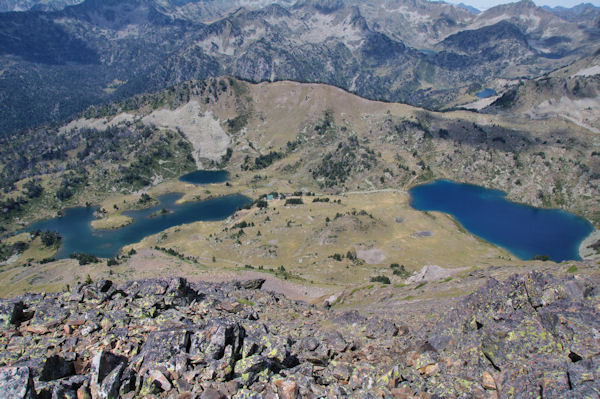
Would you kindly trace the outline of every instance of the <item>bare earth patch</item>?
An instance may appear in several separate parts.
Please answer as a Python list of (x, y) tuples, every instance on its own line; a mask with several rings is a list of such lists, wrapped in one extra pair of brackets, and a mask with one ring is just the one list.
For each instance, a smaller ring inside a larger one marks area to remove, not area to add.
[(146, 124), (174, 130), (179, 129), (191, 143), (194, 149), (193, 156), (199, 168), (201, 167), (201, 158), (217, 161), (225, 154), (231, 141), (230, 137), (224, 132), (218, 120), (213, 116), (212, 112), (203, 113), (199, 103), (196, 101), (191, 101), (183, 106), (174, 110), (163, 109), (155, 111), (141, 120)]
[(386, 258), (386, 256), (383, 251), (377, 248), (371, 248), (367, 249), (361, 248), (356, 248), (356, 257), (361, 260), (362, 260), (368, 264), (379, 264), (383, 262)]

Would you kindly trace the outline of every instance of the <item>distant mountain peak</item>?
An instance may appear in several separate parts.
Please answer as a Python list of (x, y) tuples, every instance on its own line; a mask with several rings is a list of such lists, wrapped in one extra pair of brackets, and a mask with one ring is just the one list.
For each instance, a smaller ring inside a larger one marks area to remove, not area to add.
[(362, 31), (367, 31), (369, 28), (366, 20), (362, 15), (359, 9), (356, 5), (351, 8), (350, 21), (352, 26), (361, 30)]
[(297, 7), (310, 7), (324, 14), (329, 14), (344, 8), (346, 7), (344, 0), (299, 0), (296, 4)]
[(456, 6), (464, 9), (470, 12), (471, 14), (476, 15), (481, 13), (481, 10), (478, 9), (474, 7), (463, 3), (460, 3), (456, 5)]
[(592, 19), (600, 17), (600, 7), (597, 7), (590, 3), (582, 3), (577, 5), (570, 8), (559, 6), (553, 7), (545, 6), (541, 7), (546, 11), (551, 13), (566, 21), (575, 22), (579, 23), (586, 19)]
[(600, 7), (597, 7), (590, 3), (581, 3), (572, 7), (557, 6), (553, 7), (547, 6), (543, 6), (541, 7), (549, 11), (571, 10), (572, 11), (579, 12), (583, 11), (587, 9), (600, 9)]
[(509, 3), (501, 4), (488, 9), (483, 13), (491, 13), (501, 11), (511, 11), (517, 13), (527, 10), (531, 10), (540, 9), (533, 1), (529, 0), (521, 0), (521, 1)]
[(277, 3), (272, 3), (261, 9), (255, 10), (252, 12), (256, 15), (259, 15), (263, 17), (269, 16), (270, 17), (289, 17), (290, 13), (288, 9), (284, 7)]
[(531, 0), (522, 0), (516, 3), (520, 5), (523, 7), (536, 8), (537, 8), (537, 5)]

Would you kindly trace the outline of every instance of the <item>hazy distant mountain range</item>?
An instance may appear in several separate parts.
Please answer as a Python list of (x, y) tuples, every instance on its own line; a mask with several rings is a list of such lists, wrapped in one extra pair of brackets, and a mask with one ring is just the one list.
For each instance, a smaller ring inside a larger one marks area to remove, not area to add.
[(0, 0), (0, 12), (21, 11), (26, 11), (31, 9), (46, 10), (59, 10), (69, 5), (78, 4), (82, 2), (81, 0)]
[[(191, 79), (227, 74), (251, 81), (292, 80), (333, 84), (365, 97), (405, 102), (434, 108), (440, 107), (496, 78), (511, 79), (536, 76), (592, 54), (600, 47), (598, 8), (545, 10), (528, 1), (499, 6), (478, 14), (459, 6), (421, 0), (377, 0), (369, 2), (354, 0), (283, 0), (278, 2), (242, 0), (211, 1), (159, 0), (91, 0), (68, 6), (77, 0), (41, 2), (0, 1), (0, 9), (7, 10), (34, 8), (26, 12), (0, 14), (0, 130), (6, 132), (69, 116), (91, 104), (117, 99)], [(59, 8), (68, 5), (63, 10), (41, 11), (36, 8)]]
[(543, 6), (543, 8), (566, 20), (574, 22), (578, 22), (584, 19), (590, 19), (597, 18), (600, 14), (600, 7), (597, 7), (589, 3), (583, 3), (576, 6), (569, 8), (559, 6), (555, 7)]
[[(218, 10), (226, 10), (232, 7), (238, 6), (253, 7), (262, 7), (274, 2), (270, 0), (176, 0), (162, 0), (157, 2), (166, 5), (171, 5), (179, 7), (192, 5), (195, 7), (202, 8), (204, 12), (214, 12)], [(33, 9), (38, 10), (61, 10), (68, 6), (83, 3), (85, 0), (0, 0), (0, 12), (21, 11), (25, 11)], [(289, 2), (294, 4), (295, 0)], [(278, 2), (285, 3), (285, 0)]]

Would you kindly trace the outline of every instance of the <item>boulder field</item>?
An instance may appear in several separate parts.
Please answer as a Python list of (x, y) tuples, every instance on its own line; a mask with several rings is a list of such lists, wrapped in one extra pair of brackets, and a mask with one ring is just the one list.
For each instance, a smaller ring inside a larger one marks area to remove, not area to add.
[(0, 302), (0, 391), (3, 398), (233, 398), (559, 398), (600, 397), (600, 291), (597, 277), (556, 277), (548, 273), (532, 272), (500, 281), (490, 278), (484, 286), (437, 315), (429, 327), (405, 324), (401, 314), (323, 307), (290, 300), (262, 289), (263, 280), (223, 283), (192, 283), (182, 278), (131, 281), (119, 286), (107, 280), (74, 286), (55, 294), (27, 294)]

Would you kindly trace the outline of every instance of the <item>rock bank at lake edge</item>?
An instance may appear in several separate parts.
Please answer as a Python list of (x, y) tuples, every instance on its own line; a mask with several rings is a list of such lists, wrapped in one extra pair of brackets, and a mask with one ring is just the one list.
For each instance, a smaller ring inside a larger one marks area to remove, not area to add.
[(326, 309), (290, 300), (262, 289), (265, 280), (221, 283), (191, 283), (182, 278), (131, 281), (119, 286), (107, 280), (78, 285), (60, 294), (27, 294), (0, 302), (0, 343), (4, 349), (0, 357), (0, 391), (14, 398), (57, 397), (113, 397), (252, 398), (343, 397), (424, 398), (447, 397), (524, 397), (541, 393), (546, 397), (583, 397), (600, 391), (600, 358), (599, 277), (559, 277), (533, 271), (525, 275), (514, 275), (503, 282), (491, 279), (476, 292), (463, 298), (454, 308), (440, 313), (433, 328), (404, 324), (404, 317)]
[(579, 247), (579, 255), (582, 259), (589, 260), (593, 260), (600, 259), (600, 252), (596, 251), (592, 246), (594, 244), (600, 242), (600, 230), (594, 230), (591, 234), (586, 237), (581, 243)]

